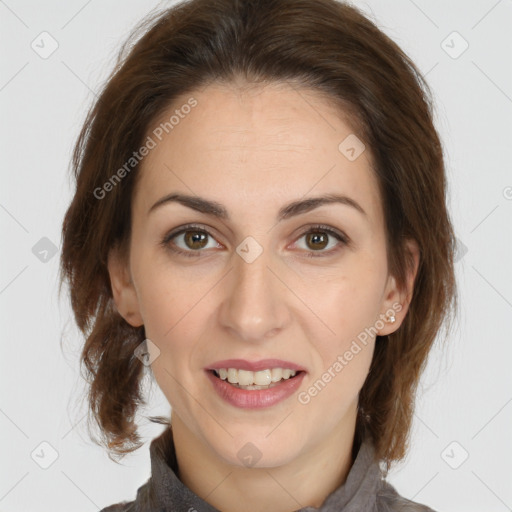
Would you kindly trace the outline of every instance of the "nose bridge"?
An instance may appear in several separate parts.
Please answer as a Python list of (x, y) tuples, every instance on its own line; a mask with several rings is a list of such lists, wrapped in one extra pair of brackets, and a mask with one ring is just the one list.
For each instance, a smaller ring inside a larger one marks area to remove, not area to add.
[(237, 247), (237, 251), (233, 258), (233, 270), (230, 277), (229, 296), (226, 297), (222, 308), (221, 321), (225, 327), (231, 329), (236, 337), (249, 341), (256, 341), (261, 340), (284, 327), (288, 319), (288, 311), (285, 301), (286, 299), (282, 283), (276, 278), (273, 272), (268, 268), (272, 266), (270, 251), (264, 250), (262, 246), (253, 239), (249, 237)]

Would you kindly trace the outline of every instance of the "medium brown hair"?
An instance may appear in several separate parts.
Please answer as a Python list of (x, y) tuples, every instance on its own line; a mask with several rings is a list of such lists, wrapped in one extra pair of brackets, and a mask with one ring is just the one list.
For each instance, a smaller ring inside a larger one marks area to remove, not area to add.
[(134, 31), (119, 53), (117, 65), (87, 117), (77, 141), (72, 161), (77, 190), (64, 218), (61, 263), (61, 284), (67, 278), (75, 319), (86, 340), (81, 357), (89, 387), (89, 413), (98, 425), (110, 454), (121, 456), (142, 446), (135, 418), (139, 405), (145, 403), (141, 383), (145, 367), (133, 352), (145, 338), (144, 326), (133, 328), (119, 314), (114, 304), (107, 266), (108, 251), (117, 245), (128, 248), (131, 226), (131, 203), (139, 164), (100, 200), (94, 192), (103, 186), (143, 143), (153, 123), (176, 99), (215, 82), (257, 84), (285, 82), (319, 92), (351, 118), (358, 135), (370, 150), (384, 209), (389, 270), (402, 286), (413, 262), (404, 244), (408, 238), (416, 241), (421, 254), (409, 311), (399, 329), (389, 336), (377, 337), (371, 368), (360, 394), (355, 439), (371, 438), (378, 458), (389, 465), (406, 454), (418, 382), (434, 340), (456, 305), (454, 267), (455, 238), (446, 205), (446, 181), (441, 142), (433, 124), (432, 93), (409, 57), (368, 18), (355, 8), (335, 0), (189, 0), (149, 17)]

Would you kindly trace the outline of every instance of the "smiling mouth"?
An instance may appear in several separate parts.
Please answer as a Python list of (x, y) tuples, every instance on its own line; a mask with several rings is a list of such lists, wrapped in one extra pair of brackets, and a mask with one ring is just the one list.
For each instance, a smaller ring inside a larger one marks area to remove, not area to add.
[(265, 390), (279, 385), (289, 380), (295, 379), (301, 374), (306, 372), (279, 368), (275, 368), (256, 372), (242, 370), (238, 370), (233, 368), (223, 368), (218, 370), (209, 370), (216, 378), (223, 380), (227, 383), (236, 388), (246, 390)]

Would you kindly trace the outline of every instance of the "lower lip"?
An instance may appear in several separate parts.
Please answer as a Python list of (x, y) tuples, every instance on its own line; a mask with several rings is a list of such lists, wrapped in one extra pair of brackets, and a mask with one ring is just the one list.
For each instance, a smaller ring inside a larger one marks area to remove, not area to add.
[(212, 371), (206, 371), (208, 377), (212, 383), (215, 390), (221, 398), (230, 404), (236, 407), (248, 409), (255, 409), (269, 407), (274, 405), (286, 399), (296, 391), (304, 378), (305, 372), (301, 372), (294, 377), (282, 381), (277, 385), (267, 389), (257, 390), (246, 390), (233, 386), (226, 381), (215, 376)]

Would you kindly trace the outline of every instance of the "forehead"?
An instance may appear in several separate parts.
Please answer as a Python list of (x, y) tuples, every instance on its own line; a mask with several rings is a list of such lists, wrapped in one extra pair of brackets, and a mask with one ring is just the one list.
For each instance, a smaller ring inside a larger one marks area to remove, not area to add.
[[(365, 149), (356, 159), (347, 158), (345, 141), (357, 140), (352, 125), (334, 104), (316, 92), (283, 83), (244, 88), (234, 84), (216, 84), (178, 98), (167, 111), (152, 123), (147, 134), (154, 139), (155, 146), (142, 161), (136, 194), (136, 205), (147, 210), (163, 195), (176, 191), (199, 195), (226, 204), (234, 214), (256, 206), (263, 211), (304, 196), (326, 193), (340, 193), (348, 195), (361, 204), (370, 216), (380, 216), (380, 202), (369, 149)], [(192, 98), (196, 103), (193, 108), (181, 108)], [(154, 133), (160, 134), (161, 141)]]

